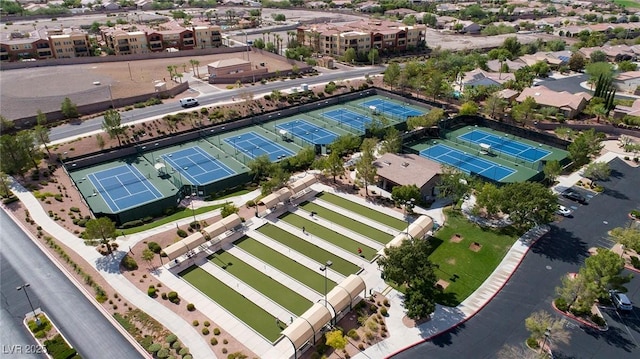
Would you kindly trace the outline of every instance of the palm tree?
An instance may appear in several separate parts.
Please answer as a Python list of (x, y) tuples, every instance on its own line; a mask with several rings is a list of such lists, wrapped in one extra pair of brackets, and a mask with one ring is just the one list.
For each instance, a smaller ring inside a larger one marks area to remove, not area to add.
[(194, 76), (198, 77), (199, 79), (199, 66), (200, 62), (199, 61), (194, 59), (190, 59), (189, 61), (192, 67), (193, 72)]

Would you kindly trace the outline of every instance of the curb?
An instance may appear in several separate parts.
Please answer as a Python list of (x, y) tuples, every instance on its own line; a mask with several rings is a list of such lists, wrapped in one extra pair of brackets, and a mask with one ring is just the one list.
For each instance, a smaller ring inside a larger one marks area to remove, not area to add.
[[(497, 294), (501, 292), (504, 287), (510, 280), (515, 273), (526, 256), (531, 249), (544, 234), (537, 238), (532, 242), (531, 242), (513, 270), (506, 279), (499, 289), (494, 292), (474, 313), (465, 318), (461, 321), (440, 332), (427, 337), (394, 352), (384, 357), (385, 359), (389, 359), (398, 354), (430, 340), (443, 334), (447, 333), (452, 330), (463, 324), (472, 318), (481, 311), (484, 307), (490, 303)], [(519, 238), (516, 242), (517, 242), (521, 239)], [(549, 233), (547, 231), (545, 234)]]
[[(23, 324), (27, 331), (36, 342), (36, 346), (29, 346), (33, 349), (32, 353), (35, 354), (39, 352), (39, 354), (44, 354), (48, 358), (53, 359), (49, 354), (44, 344), (41, 344), (38, 338), (35, 337), (35, 333), (31, 331), (28, 325), (28, 320), (34, 316), (26, 316), (23, 320)], [(61, 336), (69, 346), (73, 349), (73, 348), (67, 339), (55, 325), (53, 321), (47, 316), (45, 312), (41, 311), (39, 307), (37, 315), (41, 314), (45, 316), (46, 318)]]
[(94, 296), (90, 294), (87, 290), (59, 261), (56, 257), (45, 248), (43, 244), (39, 242), (27, 228), (16, 218), (14, 214), (3, 205), (2, 206), (4, 211), (12, 220), (43, 253), (65, 276), (87, 299), (115, 328), (119, 332), (121, 333), (126, 340), (130, 342), (137, 351), (141, 354), (143, 358), (152, 358), (149, 354), (114, 318), (99, 304), (95, 301)]

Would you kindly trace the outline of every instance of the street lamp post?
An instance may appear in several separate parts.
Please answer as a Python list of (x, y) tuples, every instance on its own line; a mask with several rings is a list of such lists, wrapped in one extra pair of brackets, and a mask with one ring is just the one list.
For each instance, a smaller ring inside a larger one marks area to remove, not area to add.
[(327, 260), (325, 264), (326, 265), (321, 266), (319, 269), (324, 272), (324, 280), (325, 278), (324, 285), (324, 297), (325, 307), (327, 307), (327, 274), (328, 268), (332, 266), (332, 261), (328, 260)]
[(543, 351), (546, 344), (549, 339), (551, 332), (550, 328), (546, 328), (545, 332), (544, 333), (544, 337), (543, 344), (541, 348), (541, 352)]
[[(32, 311), (37, 324), (40, 325), (40, 321), (36, 314), (36, 313), (29, 296), (28, 297), (27, 288), (31, 286), (30, 285), (29, 283), (26, 283), (22, 285), (17, 287), (16, 289), (19, 291), (23, 290), (22, 291), (24, 292), (30, 307)], [(325, 284), (325, 289), (326, 287), (326, 282)]]

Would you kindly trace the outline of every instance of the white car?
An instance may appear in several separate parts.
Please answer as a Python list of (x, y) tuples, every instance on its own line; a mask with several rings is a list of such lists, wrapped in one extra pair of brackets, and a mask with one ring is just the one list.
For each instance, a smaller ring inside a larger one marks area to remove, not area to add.
[(570, 217), (571, 215), (571, 210), (564, 206), (560, 205), (557, 211), (556, 210), (556, 214), (566, 217)]
[(192, 97), (186, 97), (188, 98), (181, 99), (180, 102), (181, 106), (185, 108), (190, 107), (198, 106), (199, 105), (198, 100)]

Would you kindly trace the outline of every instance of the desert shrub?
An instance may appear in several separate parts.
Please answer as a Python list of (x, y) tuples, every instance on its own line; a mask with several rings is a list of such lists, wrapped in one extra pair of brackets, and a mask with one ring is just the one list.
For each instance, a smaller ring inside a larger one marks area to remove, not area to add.
[(347, 336), (352, 339), (355, 340), (359, 340), (360, 338), (356, 330), (354, 329), (352, 329), (348, 331)]
[(187, 303), (187, 310), (190, 311), (194, 311), (195, 309), (195, 305), (193, 303), (189, 303), (188, 305)]
[(126, 229), (135, 227), (143, 225), (143, 222), (140, 220), (133, 220), (135, 221), (131, 221), (123, 223), (121, 226), (122, 229)]
[(149, 242), (147, 245), (149, 250), (150, 250), (157, 254), (161, 252), (161, 247), (158, 243), (154, 242)]
[(561, 297), (558, 298), (554, 301), (556, 308), (561, 311), (566, 312), (568, 308), (568, 304), (567, 304), (565, 299)]
[(202, 334), (204, 335), (208, 335), (210, 332), (208, 328), (207, 327), (203, 327), (202, 330)]
[(165, 348), (163, 348), (159, 350), (156, 355), (158, 357), (156, 358), (163, 359), (168, 358), (170, 354), (169, 350)]
[(197, 320), (193, 320), (192, 325), (195, 327), (199, 326), (199, 321)]
[(597, 325), (603, 327), (606, 323), (605, 319), (596, 314), (592, 314), (591, 317), (591, 321)]
[(381, 315), (386, 317), (388, 314), (387, 308), (383, 307), (380, 309), (380, 313)]
[(162, 348), (161, 344), (157, 343), (152, 343), (147, 349), (149, 352), (154, 353), (158, 352)]
[(383, 305), (386, 307), (389, 307), (390, 305), (389, 300), (385, 298), (383, 301)]
[(81, 212), (79, 211), (81, 210), (77, 207), (71, 207), (70, 206), (69, 211), (77, 213)]
[(149, 297), (156, 297), (157, 293), (156, 287), (150, 286), (147, 292)]
[(175, 334), (171, 334), (167, 336), (165, 340), (167, 343), (171, 344), (177, 341), (178, 338), (177, 337)]
[(168, 298), (167, 293), (163, 292), (161, 295), (162, 299), (167, 300)]
[(213, 329), (213, 332), (215, 336), (220, 335), (221, 332), (219, 328), (218, 329), (217, 327)]
[(177, 292), (173, 291), (170, 291), (167, 296), (168, 299), (173, 303), (179, 303), (180, 300)]
[(247, 355), (246, 355), (241, 352), (235, 352), (227, 355), (227, 359), (246, 359), (247, 357)]
[(182, 238), (186, 238), (188, 236), (187, 232), (181, 229), (178, 229), (177, 231), (177, 235)]
[(217, 338), (213, 337), (212, 337), (210, 341), (211, 345), (215, 346), (216, 344), (217, 346), (218, 342)]
[(179, 355), (184, 356), (188, 354), (189, 354), (189, 349), (185, 347), (181, 349), (180, 350), (178, 353)]
[(128, 254), (123, 257), (121, 264), (126, 270), (134, 270), (138, 269), (138, 267), (137, 263), (134, 258), (130, 257)]
[(631, 256), (630, 258), (631, 264), (634, 268), (639, 269), (640, 269), (640, 261), (639, 257), (635, 256)]
[(171, 348), (175, 350), (180, 350), (181, 348), (181, 343), (179, 341), (175, 341), (172, 345), (171, 343)]
[(539, 345), (536, 339), (531, 337), (528, 337), (526, 341), (527, 344), (530, 348), (535, 349), (539, 348)]
[(225, 348), (222, 348), (222, 353), (225, 354), (229, 351)]
[(204, 321), (203, 324), (205, 327), (209, 327), (210, 326), (210, 322), (208, 321)]

